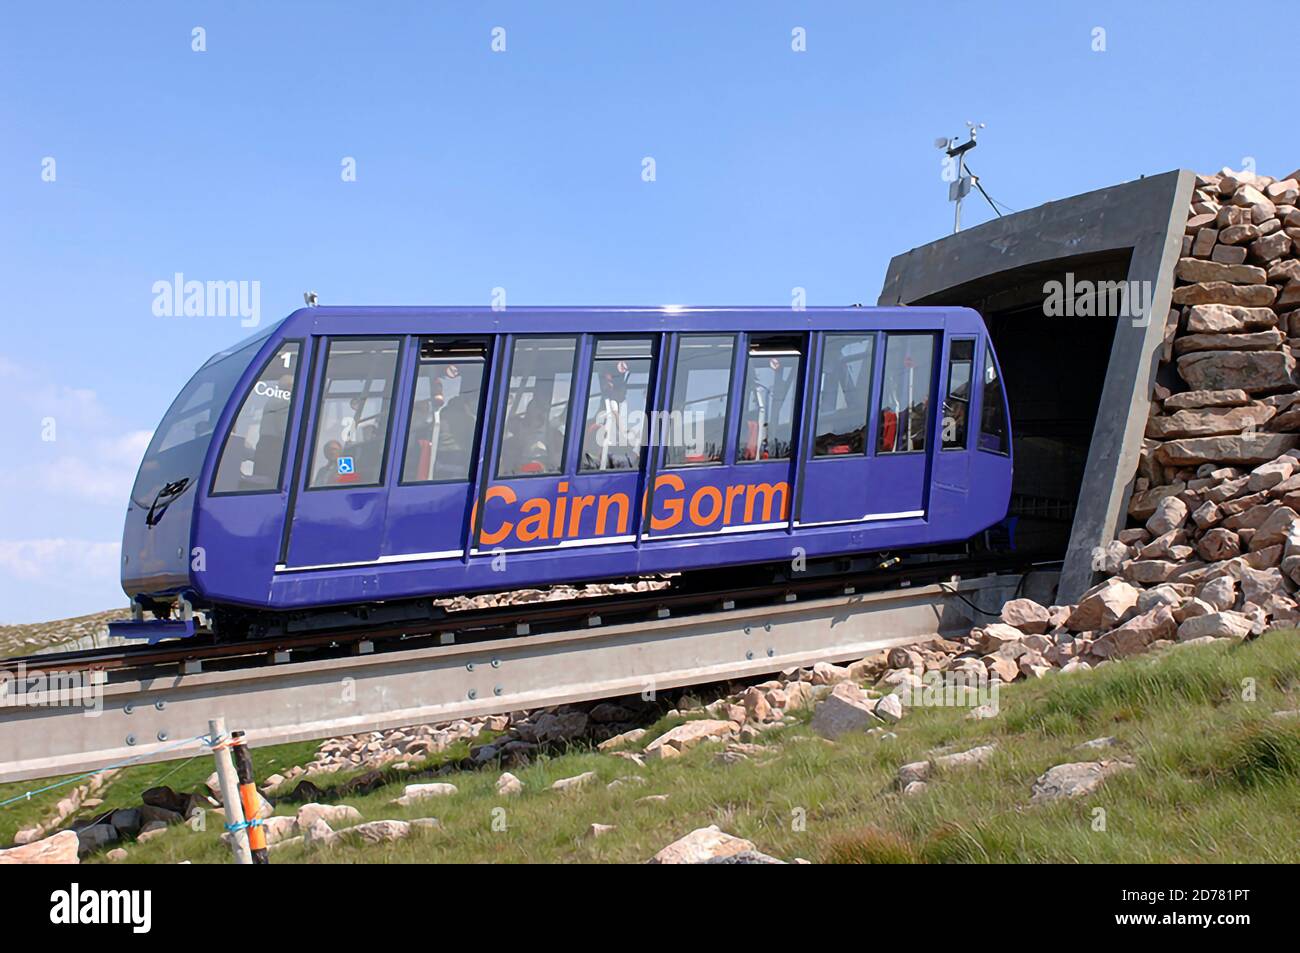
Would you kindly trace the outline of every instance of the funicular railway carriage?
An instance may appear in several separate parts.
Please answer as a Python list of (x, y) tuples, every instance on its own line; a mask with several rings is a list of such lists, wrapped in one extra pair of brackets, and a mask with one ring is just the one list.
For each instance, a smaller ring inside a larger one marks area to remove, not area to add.
[[(122, 584), (137, 606), (164, 620), (179, 606), (213, 610), (222, 635), (255, 619), (304, 618), (337, 606), (360, 612), (428, 603), (429, 597), (790, 560), (797, 546), (808, 559), (932, 547), (970, 539), (1006, 516), (1012, 467), (1007, 408), (995, 354), (978, 313), (961, 308), (731, 309), (459, 309), (306, 308), (207, 362), (179, 395), (155, 432), (133, 489), (124, 534)], [(188, 621), (136, 622), (135, 630), (157, 624), (193, 631)]]

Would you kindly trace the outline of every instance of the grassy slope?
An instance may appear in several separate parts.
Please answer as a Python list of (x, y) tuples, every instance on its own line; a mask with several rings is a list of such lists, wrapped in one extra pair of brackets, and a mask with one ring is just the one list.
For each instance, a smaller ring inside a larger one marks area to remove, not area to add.
[[(150, 787), (165, 785), (180, 791), (206, 790), (203, 783), (215, 768), (211, 754), (206, 751), (200, 755), (169, 763), (140, 765), (123, 769), (96, 796), (104, 800), (103, 806), (80, 812), (73, 817), (88, 817), (116, 807), (139, 807), (141, 794)], [(43, 821), (52, 813), (59, 799), (68, 795), (76, 784), (59, 787), (0, 809), (0, 845), (11, 844), (16, 831)], [(304, 764), (311, 760), (318, 746), (312, 741), (253, 750), (255, 773), (260, 779), (295, 764)], [(51, 784), (58, 778), (0, 784), (0, 802)]]
[[(816, 861), (1155, 861), (1300, 861), (1300, 719), (1276, 719), (1271, 712), (1300, 706), (1300, 635), (1275, 633), (1250, 644), (1179, 649), (1077, 675), (1049, 677), (1003, 690), (1001, 717), (976, 723), (954, 709), (911, 709), (892, 740), (863, 734), (828, 744), (810, 733), (804, 720), (764, 736), (771, 754), (730, 767), (715, 763), (716, 746), (703, 746), (682, 758), (641, 768), (609, 755), (575, 750), (516, 771), (528, 788), (522, 796), (505, 800), (494, 795), (495, 769), (453, 775), (461, 793), (405, 809), (386, 803), (400, 792), (400, 783), (351, 801), (368, 819), (439, 816), (445, 828), (385, 847), (347, 847), (309, 856), (294, 846), (275, 853), (275, 861), (373, 862), (643, 861), (678, 836), (711, 822), (786, 860), (801, 857)], [(1105, 758), (1133, 759), (1139, 767), (1110, 779), (1095, 795), (1056, 805), (1027, 807), (1031, 784), (1040, 773), (1059, 762)], [(898, 766), (941, 744), (963, 748), (996, 740), (999, 751), (989, 763), (940, 775), (920, 796), (902, 798), (891, 787)], [(132, 861), (226, 862), (228, 854), (211, 833), (177, 828), (147, 845), (129, 846)], [(545, 789), (552, 780), (594, 769), (604, 782), (636, 773), (647, 783), (609, 791), (602, 785), (564, 796)], [(1101, 751), (1070, 751), (1075, 745), (1101, 735), (1116, 735), (1122, 746)], [(590, 822), (618, 825), (616, 830), (594, 841), (582, 837)], [(636, 803), (646, 794), (669, 794), (667, 803)], [(506, 831), (493, 830), (494, 811), (503, 807)], [(1246, 679), (1254, 680), (1256, 700), (1242, 700)], [(207, 775), (208, 763), (171, 779)], [(1097, 807), (1105, 810), (1105, 831), (1094, 830)], [(127, 790), (115, 782), (107, 795), (111, 803)], [(280, 768), (292, 752), (280, 751)]]
[(31, 654), (37, 651), (70, 645), (82, 639), (107, 637), (107, 625), (110, 620), (129, 618), (129, 609), (120, 608), (66, 619), (45, 622), (20, 624), (0, 624), (0, 657)]

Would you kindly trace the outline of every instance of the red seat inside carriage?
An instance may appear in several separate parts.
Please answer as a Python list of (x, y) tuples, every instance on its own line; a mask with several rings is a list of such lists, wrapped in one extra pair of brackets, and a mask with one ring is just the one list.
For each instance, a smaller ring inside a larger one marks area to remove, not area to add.
[(892, 410), (885, 410), (882, 416), (882, 425), (880, 446), (881, 450), (894, 450), (896, 441), (898, 425), (898, 414)]

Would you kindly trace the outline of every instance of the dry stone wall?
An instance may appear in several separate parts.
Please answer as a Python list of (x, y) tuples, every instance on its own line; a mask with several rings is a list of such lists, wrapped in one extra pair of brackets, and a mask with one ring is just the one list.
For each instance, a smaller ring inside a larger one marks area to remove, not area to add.
[[(1191, 586), (1196, 597), (1210, 583), (1215, 611), (1241, 611), (1254, 626), (1297, 621), (1294, 587), (1300, 579), (1300, 395), (1294, 350), (1300, 338), (1300, 169), (1280, 180), (1225, 168), (1218, 174), (1198, 177), (1186, 228), (1162, 357), (1175, 373), (1163, 375), (1176, 386), (1157, 385), (1129, 510), (1130, 526), (1099, 556), (1098, 567), (1138, 586)], [(1229, 603), (1222, 579), (1237, 582), (1237, 598)]]
[(1161, 365), (1128, 512), (1128, 526), (1094, 553), (1094, 569), (1109, 576), (1072, 606), (1041, 607), (1025, 599), (1007, 604), (998, 623), (971, 630), (962, 655), (977, 653), (988, 671), (1004, 679), (1038, 675), (1054, 666), (1071, 670), (1148, 651), (1178, 641), (1245, 637), (1300, 624), (1296, 593), (1300, 580), (1300, 390), (1295, 353), (1300, 336), (1300, 169), (1281, 179), (1228, 170), (1197, 177), (1165, 330)]

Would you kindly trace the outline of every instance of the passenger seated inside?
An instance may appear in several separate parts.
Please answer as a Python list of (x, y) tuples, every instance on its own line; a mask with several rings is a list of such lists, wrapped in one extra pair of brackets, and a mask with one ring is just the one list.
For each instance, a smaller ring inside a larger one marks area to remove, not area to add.
[(546, 406), (534, 395), (530, 395), (528, 404), (524, 411), (510, 420), (503, 450), (503, 474), (508, 475), (527, 475), (559, 472), (561, 464), (563, 448), (563, 431), (550, 422)]
[(476, 428), (476, 418), (477, 406), (463, 394), (449, 399), (439, 412), (438, 447), (432, 479), (464, 479), (468, 474)]
[[(632, 433), (624, 416), (628, 397), (628, 377), (625, 363), (619, 361), (615, 371), (601, 371), (598, 376), (600, 392), (598, 410), (589, 419), (583, 438), (583, 468), (587, 470), (635, 469), (639, 466), (640, 452), (640, 434)], [(633, 445), (623, 445), (624, 441)]]
[[(329, 486), (351, 484), (369, 485), (378, 482), (382, 461), (382, 434), (378, 440), (369, 439), (359, 442), (331, 439), (322, 446), (321, 451), (324, 461), (315, 474), (311, 486)], [(341, 470), (339, 464), (340, 458), (350, 458), (350, 464)], [(375, 435), (372, 427), (360, 430), (368, 437)]]
[(466, 480), (471, 472), (477, 419), (477, 394), (460, 394), (444, 401), (441, 386), (435, 386), (434, 398), (417, 400), (413, 407), (405, 482)]
[(328, 440), (321, 449), (325, 461), (317, 471), (312, 482), (312, 486), (329, 485), (335, 485), (339, 483), (338, 460), (344, 450), (340, 440)]

